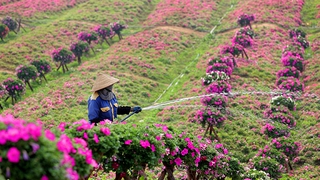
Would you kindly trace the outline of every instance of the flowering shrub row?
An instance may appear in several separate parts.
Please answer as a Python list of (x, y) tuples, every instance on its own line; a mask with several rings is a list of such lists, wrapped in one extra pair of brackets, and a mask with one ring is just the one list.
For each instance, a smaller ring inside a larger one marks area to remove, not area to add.
[[(290, 128), (296, 125), (296, 123), (290, 111), (296, 111), (294, 97), (284, 94), (280, 96), (273, 97), (270, 103), (271, 107), (264, 112), (265, 117), (273, 121), (272, 123), (268, 123), (263, 127), (262, 132), (271, 138), (274, 138), (271, 143), (271, 147), (267, 146), (255, 156), (265, 160), (262, 163), (260, 159), (258, 164), (254, 163), (255, 168), (264, 170), (269, 173), (271, 177), (276, 178), (280, 177), (279, 172), (284, 172), (283, 166), (288, 171), (293, 170), (291, 162), (295, 157), (297, 157), (301, 149), (300, 143), (292, 141), (290, 138)], [(305, 40), (306, 34), (302, 31), (298, 29), (289, 30), (289, 35), (293, 40), (292, 44), (287, 45), (283, 50), (281, 60), (286, 69), (278, 71), (276, 84), (279, 89), (291, 92), (303, 91), (303, 83), (301, 83), (299, 79), (304, 68), (305, 63), (303, 58), (304, 48), (308, 47), (307, 41)], [(271, 159), (277, 160), (273, 164), (269, 161)], [(279, 163), (281, 165), (274, 166), (275, 163)]]
[(14, 104), (17, 100), (17, 98), (24, 94), (25, 90), (26, 83), (33, 92), (33, 89), (29, 81), (31, 80), (35, 81), (37, 77), (44, 78), (46, 81), (45, 74), (51, 71), (51, 68), (50, 63), (44, 60), (33, 60), (35, 61), (31, 61), (29, 65), (19, 65), (16, 69), (16, 74), (18, 78), (19, 79), (15, 80), (11, 78), (9, 78), (3, 81), (0, 85), (0, 87), (4, 87), (2, 95), (1, 94), (0, 99), (4, 97), (6, 101), (10, 96), (12, 99), (12, 104)]
[(126, 178), (135, 179), (139, 177), (146, 176), (145, 171), (146, 167), (152, 169), (162, 163), (166, 168), (166, 172), (170, 166), (173, 174), (174, 167), (187, 167), (188, 174), (206, 179), (230, 177), (235, 178), (240, 176), (244, 171), (237, 159), (231, 157), (228, 151), (223, 145), (201, 137), (197, 137), (171, 128), (161, 124), (150, 125), (120, 124), (112, 124), (105, 121), (96, 126), (84, 120), (73, 123), (61, 123), (56, 129), (48, 130), (43, 128), (41, 121), (33, 123), (19, 119), (15, 119), (11, 114), (6, 116), (0, 116), (0, 139), (1, 149), (0, 160), (1, 160), (0, 169), (7, 178), (12, 179), (56, 179), (63, 180), (65, 179), (76, 180), (89, 177), (93, 166), (98, 170), (102, 166), (104, 172), (116, 172), (116, 179)]

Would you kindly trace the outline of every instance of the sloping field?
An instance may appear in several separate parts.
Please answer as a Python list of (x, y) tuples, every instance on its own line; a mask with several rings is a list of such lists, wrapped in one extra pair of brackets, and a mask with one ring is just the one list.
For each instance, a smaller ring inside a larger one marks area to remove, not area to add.
[[(281, 176), (273, 179), (320, 179), (320, 84), (320, 69), (319, 65), (320, 51), (320, 32), (317, 26), (320, 0), (269, 1), (251, 0), (226, 1), (218, 0), (213, 1), (203, 0), (134, 0), (130, 1), (118, 0), (55, 1), (51, 3), (44, 1), (33, 1), (23, 0), (11, 2), (0, 0), (0, 16), (20, 14), (24, 19), (26, 31), (21, 30), (17, 35), (12, 32), (0, 44), (0, 81), (10, 78), (16, 78), (15, 69), (19, 65), (40, 57), (49, 61), (53, 71), (46, 75), (48, 82), (31, 81), (33, 92), (27, 87), (24, 95), (13, 106), (10, 99), (0, 96), (0, 102), (3, 107), (0, 111), (1, 115), (12, 114), (16, 117), (31, 121), (42, 120), (45, 128), (54, 129), (62, 122), (75, 122), (82, 119), (87, 119), (87, 101), (93, 83), (97, 73), (103, 72), (119, 78), (120, 82), (114, 86), (114, 90), (121, 105), (139, 106), (143, 108), (142, 112), (130, 117), (127, 121), (136, 124), (164, 124), (197, 136), (203, 136), (207, 129), (199, 124), (199, 111), (204, 109), (202, 96), (209, 94), (207, 88), (203, 83), (210, 60), (221, 55), (221, 49), (232, 45), (233, 37), (241, 29), (236, 20), (242, 13), (253, 14), (255, 18), (251, 25), (255, 35), (252, 39), (252, 46), (245, 48), (248, 58), (240, 56), (236, 58), (237, 67), (233, 69), (229, 82), (231, 89), (227, 96), (226, 118), (223, 123), (214, 128), (216, 134), (214, 143), (221, 143), (227, 149), (227, 154), (238, 159), (242, 167), (253, 168), (253, 160), (259, 156), (269, 156), (269, 149), (276, 140), (266, 134), (266, 124), (274, 124), (266, 114), (271, 108), (272, 93), (280, 90), (276, 84), (278, 71), (284, 69), (281, 59), (285, 47), (293, 42), (288, 31), (294, 27), (298, 27), (306, 32), (310, 47), (306, 48), (303, 55), (305, 64), (305, 68), (298, 79), (304, 84), (304, 91), (295, 94), (295, 110), (289, 112), (291, 122), (287, 122), (290, 134), (289, 139), (300, 147), (298, 155), (290, 156), (291, 168), (278, 157), (272, 157), (277, 163), (277, 167), (261, 167), (260, 170), (268, 173), (281, 170)], [(96, 53), (91, 52), (83, 57), (82, 64), (75, 62), (68, 64), (69, 70), (64, 74), (51, 59), (50, 55), (53, 49), (61, 47), (69, 48), (70, 44), (77, 41), (78, 35), (81, 31), (89, 31), (99, 24), (108, 24), (117, 21), (128, 24), (128, 28), (122, 31), (123, 39), (119, 40), (117, 36), (110, 40), (112, 46), (96, 41), (91, 44)], [(115, 173), (103, 173), (97, 170), (92, 175), (90, 179), (115, 179)], [(152, 170), (147, 170), (147, 178), (156, 179), (161, 175), (161, 165)], [(186, 179), (185, 165), (175, 169), (175, 179)], [(227, 179), (233, 179), (226, 173)], [(119, 121), (126, 116), (119, 116)]]

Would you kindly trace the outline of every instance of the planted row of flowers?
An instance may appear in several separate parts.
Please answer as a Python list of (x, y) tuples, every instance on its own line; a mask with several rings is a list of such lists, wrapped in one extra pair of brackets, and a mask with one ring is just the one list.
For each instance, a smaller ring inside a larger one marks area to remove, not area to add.
[(39, 77), (41, 81), (41, 77), (42, 78), (46, 81), (45, 74), (49, 73), (51, 71), (51, 67), (49, 63), (45, 60), (33, 60), (35, 61), (31, 61), (29, 65), (21, 65), (16, 68), (16, 74), (18, 79), (9, 78), (3, 81), (0, 85), (0, 100), (4, 98), (6, 102), (11, 96), (12, 102), (13, 105), (17, 100), (17, 98), (21, 97), (25, 92), (25, 87), (27, 84), (32, 91), (34, 90), (30, 84), (30, 80), (35, 80)]
[[(226, 119), (226, 111), (227, 103), (228, 99), (226, 95), (231, 91), (231, 86), (228, 80), (229, 80), (234, 69), (237, 66), (235, 58), (244, 53), (244, 48), (252, 46), (254, 33), (252, 29), (248, 27), (253, 16), (244, 15), (238, 18), (242, 21), (238, 24), (245, 27), (237, 31), (235, 35), (232, 39), (232, 46), (226, 46), (222, 48), (221, 53), (218, 57), (213, 57), (209, 59), (208, 64), (206, 71), (206, 76), (202, 80), (202, 85), (206, 87), (206, 93), (210, 95), (205, 97), (201, 100), (202, 104), (206, 107), (197, 112), (196, 117), (197, 121), (203, 125), (204, 128), (208, 123), (207, 129), (205, 133), (209, 131), (210, 136), (214, 132), (216, 139), (220, 140), (218, 136), (213, 127), (220, 127)], [(230, 52), (231, 56), (224, 55)]]
[(272, 138), (271, 147), (267, 146), (256, 155), (258, 157), (269, 157), (276, 160), (273, 164), (270, 160), (268, 167), (270, 167), (276, 163), (280, 164), (268, 170), (272, 173), (274, 178), (278, 178), (281, 176), (280, 172), (288, 172), (293, 169), (291, 162), (297, 157), (301, 149), (301, 144), (290, 139), (290, 129), (296, 126), (296, 123), (294, 117), (291, 112), (296, 110), (294, 99), (295, 99), (295, 95), (292, 93), (303, 91), (303, 85), (299, 79), (305, 67), (305, 62), (303, 58), (304, 49), (310, 46), (306, 39), (306, 34), (302, 31), (298, 29), (289, 30), (289, 35), (293, 40), (292, 44), (287, 45), (283, 50), (281, 60), (286, 69), (278, 71), (276, 84), (280, 90), (286, 91), (287, 92), (280, 96), (273, 97), (270, 103), (270, 107), (264, 112), (264, 116), (272, 121), (263, 127), (263, 133)]
[(227, 149), (220, 144), (199, 136), (194, 136), (160, 124), (151, 125), (135, 124), (114, 124), (103, 122), (97, 126), (91, 125), (87, 121), (83, 120), (71, 124), (67, 123), (61, 123), (58, 127), (51, 130), (47, 130), (43, 128), (41, 121), (34, 123), (24, 121), (20, 119), (16, 119), (11, 115), (0, 116), (0, 163), (0, 177), (8, 179), (39, 179), (43, 180), (50, 179), (56, 180), (70, 179), (74, 180), (81, 179), (88, 179), (93, 170), (93, 166), (96, 170), (101, 169), (107, 173), (112, 171), (116, 173), (115, 179), (138, 179), (143, 176), (146, 178), (145, 170), (159, 167), (159, 162), (163, 164), (163, 172), (159, 175), (159, 179), (164, 179), (166, 173), (174, 179), (173, 171), (178, 167), (185, 168), (190, 179), (198, 179), (223, 178), (227, 177), (236, 178), (244, 174), (244, 170), (237, 159), (230, 157)]
[[(103, 25), (99, 25), (93, 28), (94, 31), (89, 33), (85, 32), (79, 32), (78, 37), (79, 41), (70, 45), (69, 49), (61, 47), (52, 51), (51, 54), (53, 61), (59, 63), (57, 70), (62, 68), (63, 72), (68, 71), (67, 64), (71, 63), (76, 57), (79, 65), (81, 63), (81, 57), (86, 53), (88, 53), (90, 46), (92, 50), (91, 42), (99, 40), (98, 39), (100, 36), (100, 43), (104, 40), (110, 45), (107, 39), (111, 39), (114, 35), (118, 35), (119, 39), (122, 39), (121, 31), (128, 26), (117, 23), (119, 22), (114, 22), (108, 27)], [(10, 96), (13, 104), (17, 101), (17, 98), (24, 94), (25, 90), (25, 85), (28, 85), (32, 92), (33, 90), (30, 81), (35, 81), (38, 77), (42, 78), (46, 81), (45, 75), (51, 71), (51, 67), (49, 63), (45, 60), (32, 60), (29, 65), (20, 65), (16, 68), (16, 72), (18, 79), (9, 78), (1, 84), (1, 93), (0, 99), (4, 98), (6, 102)], [(16, 29), (17, 24), (10, 26), (10, 23), (15, 22), (9, 17), (2, 22), (6, 22), (9, 26), (11, 31), (12, 30)], [(0, 26), (0, 35), (1, 31), (2, 26)], [(1, 110), (3, 108), (1, 104), (0, 106)]]

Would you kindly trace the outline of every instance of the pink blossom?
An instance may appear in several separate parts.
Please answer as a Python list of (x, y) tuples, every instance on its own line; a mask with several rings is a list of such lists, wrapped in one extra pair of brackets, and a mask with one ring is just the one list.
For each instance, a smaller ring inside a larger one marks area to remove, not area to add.
[(166, 134), (166, 137), (170, 139), (174, 137), (170, 134)]
[(59, 151), (66, 153), (70, 153), (75, 151), (71, 140), (67, 135), (63, 134), (60, 138), (60, 139), (57, 143), (57, 147)]
[(108, 136), (111, 134), (110, 129), (107, 127), (103, 128), (100, 129), (102, 133), (103, 133)]
[(156, 140), (159, 141), (161, 140), (161, 137), (160, 136), (156, 136)]
[(20, 159), (20, 152), (16, 147), (12, 147), (8, 150), (7, 155), (7, 157), (9, 161), (9, 162), (14, 163), (18, 163)]
[(181, 155), (184, 156), (187, 154), (188, 154), (188, 150), (189, 149), (185, 148), (181, 151)]
[(94, 138), (95, 143), (99, 143), (99, 138), (97, 134), (94, 134), (93, 140)]
[(218, 149), (224, 146), (221, 144), (216, 144), (215, 148)]
[(156, 147), (152, 144), (151, 143), (151, 148), (152, 152), (155, 152), (156, 151)]
[(55, 137), (54, 133), (53, 133), (49, 130), (45, 130), (45, 134), (46, 138), (52, 141), (56, 140), (55, 139)]
[(131, 144), (132, 140), (126, 140), (124, 143), (124, 144), (129, 145)]
[(179, 158), (177, 158), (173, 161), (177, 164), (176, 165), (180, 166), (182, 162), (183, 161)]
[(224, 147), (223, 152), (224, 154), (228, 154), (228, 150), (225, 148)]
[(86, 132), (83, 133), (83, 137), (86, 141), (88, 138), (88, 136)]
[(148, 147), (150, 147), (150, 144), (148, 140), (143, 141), (145, 140), (140, 140), (140, 145), (145, 149)]
[(45, 175), (44, 174), (41, 178), (41, 180), (49, 180), (49, 178)]
[(7, 136), (6, 134), (7, 140), (8, 140), (15, 143), (16, 142), (18, 142), (20, 138), (20, 133), (18, 129), (14, 128), (11, 128), (7, 130)]

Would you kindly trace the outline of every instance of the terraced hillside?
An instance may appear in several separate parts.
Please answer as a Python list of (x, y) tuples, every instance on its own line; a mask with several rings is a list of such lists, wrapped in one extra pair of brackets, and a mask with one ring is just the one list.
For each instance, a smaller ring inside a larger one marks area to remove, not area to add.
[[(214, 126), (215, 132), (212, 136), (216, 143), (221, 143), (229, 151), (229, 155), (237, 159), (247, 172), (253, 167), (254, 159), (262, 154), (276, 160), (276, 167), (261, 166), (259, 170), (267, 172), (273, 179), (320, 179), (320, 75), (319, 61), (320, 57), (319, 0), (268, 1), (232, 0), (133, 0), (129, 1), (123, 0), (37, 1), (23, 0), (11, 2), (0, 0), (0, 19), (9, 16), (18, 18), (22, 16), (22, 29), (16, 34), (11, 31), (0, 45), (0, 81), (4, 82), (8, 78), (17, 79), (15, 69), (20, 65), (25, 65), (36, 59), (46, 59), (50, 64), (53, 70), (45, 76), (48, 81), (30, 80), (34, 91), (26, 87), (26, 91), (13, 106), (10, 98), (6, 100), (6, 95), (0, 93), (0, 103), (3, 107), (0, 111), (2, 115), (11, 114), (15, 117), (34, 122), (41, 118), (44, 128), (53, 129), (63, 122), (75, 122), (82, 119), (87, 119), (87, 100), (97, 73), (104, 72), (119, 78), (121, 82), (113, 87), (121, 105), (138, 106), (143, 108), (142, 112), (130, 117), (127, 121), (134, 124), (164, 124), (197, 136), (203, 136), (209, 128), (201, 126), (200, 111), (205, 112), (203, 96), (212, 96), (203, 82), (210, 60), (221, 56), (221, 51), (226, 47), (231, 47), (234, 41), (233, 36), (242, 28), (236, 23), (240, 14), (253, 14), (255, 18), (251, 25), (255, 35), (252, 39), (252, 46), (245, 48), (248, 58), (240, 55), (235, 58), (237, 66), (232, 69), (229, 80), (230, 90), (227, 94), (227, 103), (224, 122)], [(298, 153), (291, 156), (287, 155), (291, 168), (279, 158), (268, 154), (268, 147), (281, 151), (273, 146), (277, 140), (265, 133), (275, 120), (266, 115), (272, 107), (271, 100), (279, 90), (277, 73), (285, 68), (282, 61), (284, 47), (293, 43), (288, 31), (295, 28), (299, 28), (307, 34), (306, 38), (310, 43), (310, 47), (303, 49), (304, 68), (297, 80), (305, 85), (302, 92), (294, 91), (295, 109), (286, 114), (292, 122), (285, 122), (286, 130), (290, 133), (289, 140), (299, 145)], [(92, 50), (82, 58), (82, 63), (72, 62), (68, 64), (69, 70), (65, 74), (51, 58), (51, 51), (62, 46), (69, 49), (71, 43), (78, 41), (78, 33), (85, 31), (90, 32), (98, 25), (107, 25), (117, 21), (127, 24), (128, 28), (122, 31), (123, 36), (121, 40), (116, 36), (109, 40), (111, 44), (95, 41), (91, 44)], [(91, 179), (115, 179), (115, 173), (107, 173), (97, 170), (92, 174)], [(161, 165), (146, 172), (149, 179), (157, 179), (161, 173)], [(185, 179), (187, 175), (184, 170), (185, 166), (177, 167), (174, 174), (176, 179)], [(281, 175), (276, 177), (269, 174), (279, 170)], [(119, 116), (119, 121), (126, 116)]]

